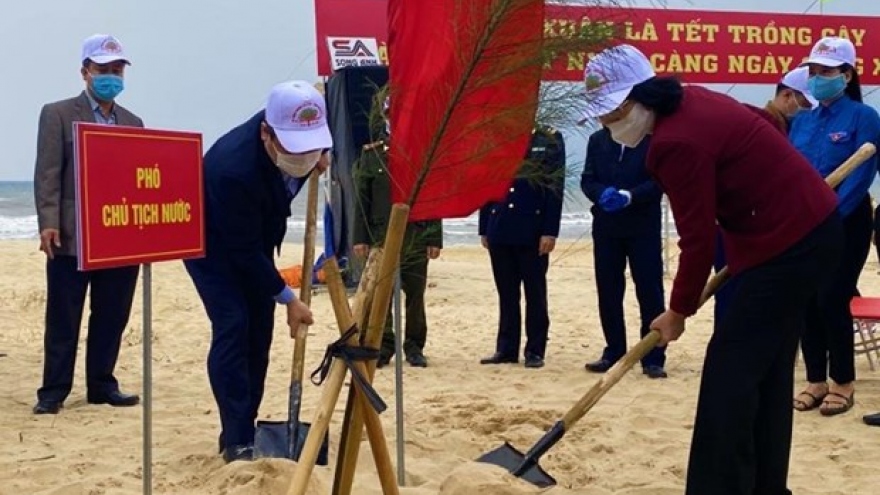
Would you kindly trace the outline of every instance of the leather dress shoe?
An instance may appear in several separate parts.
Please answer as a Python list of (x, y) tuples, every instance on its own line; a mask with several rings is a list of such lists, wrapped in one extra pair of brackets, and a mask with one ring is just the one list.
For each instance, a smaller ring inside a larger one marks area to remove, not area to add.
[(38, 401), (33, 408), (33, 414), (37, 415), (46, 414), (58, 414), (63, 406), (63, 403), (58, 401), (44, 400), (38, 400)]
[(428, 367), (428, 361), (422, 353), (419, 352), (408, 355), (406, 358), (406, 360), (411, 366), (424, 368)]
[(386, 356), (382, 355), (378, 358), (376, 366), (378, 370), (385, 367), (389, 365), (391, 360), (391, 356)]
[(616, 363), (604, 358), (599, 359), (599, 360), (585, 364), (585, 369), (590, 372), (597, 373), (605, 373)]
[(254, 448), (253, 444), (247, 444), (245, 445), (235, 445), (227, 447), (223, 452), (222, 455), (225, 462), (230, 463), (236, 461), (254, 461)]
[(864, 423), (870, 426), (880, 426), (880, 412), (866, 415), (862, 417)]
[(643, 374), (647, 375), (649, 378), (654, 379), (667, 378), (668, 375), (662, 366), (654, 365), (643, 366)]
[(527, 368), (542, 368), (544, 365), (544, 359), (540, 356), (536, 354), (525, 354), (525, 361), (524, 366)]
[(486, 365), (487, 364), (493, 364), (518, 363), (518, 358), (515, 356), (507, 356), (497, 352), (492, 355), (488, 357), (480, 359), (480, 364)]
[(139, 404), (140, 400), (139, 396), (134, 394), (126, 394), (117, 390), (102, 394), (87, 395), (87, 402), (90, 404), (107, 404), (114, 407), (130, 407)]

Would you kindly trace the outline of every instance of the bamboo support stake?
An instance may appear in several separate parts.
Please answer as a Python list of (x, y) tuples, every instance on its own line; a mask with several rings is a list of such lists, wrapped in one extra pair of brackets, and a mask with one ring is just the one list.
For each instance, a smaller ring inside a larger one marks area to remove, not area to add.
[[(363, 411), (368, 437), (382, 488), (385, 495), (398, 495), (399, 491), (384, 432), (379, 414), (371, 405), (360, 389), (356, 396)], [(330, 287), (330, 297), (339, 299), (333, 302), (334, 308), (348, 310), (348, 304), (345, 295), (345, 291), (335, 258), (332, 263), (327, 264), (328, 285), (333, 285), (337, 287)], [(367, 284), (368, 290), (373, 292), (378, 278), (376, 273), (381, 267), (381, 263), (374, 263), (372, 267), (368, 267), (369, 272), (365, 271), (362, 277), (371, 277)], [(366, 362), (355, 362), (354, 366), (364, 377), (368, 376)], [(350, 389), (357, 388), (357, 382), (352, 379)], [(348, 327), (340, 327), (340, 333), (344, 334)]]
[[(335, 405), (344, 382), (347, 369), (343, 360), (334, 359), (325, 384), (321, 400), (287, 493), (289, 495), (304, 495), (312, 472), (314, 468), (323, 437), (327, 430)], [(378, 331), (380, 339), (382, 327), (393, 287), (393, 278), (398, 262), (408, 218), (409, 206), (396, 204), (392, 208), (376, 287), (374, 291), (370, 312), (370, 328), (366, 334), (375, 333), (376, 308), (382, 308)], [(355, 321), (346, 303), (339, 306), (338, 301), (346, 302), (343, 284), (333, 284), (330, 288), (334, 311), (339, 327), (349, 329)], [(353, 421), (358, 420), (357, 436), (363, 432), (363, 414), (352, 416)], [(346, 342), (350, 345), (359, 345), (359, 335), (355, 334)], [(375, 369), (375, 361), (371, 361), (367, 366), (366, 379), (371, 380), (369, 372), (370, 368)], [(381, 465), (377, 465), (381, 479), (385, 468)], [(353, 472), (357, 462), (356, 458), (347, 461), (355, 465), (351, 467)], [(346, 410), (360, 402), (347, 403)], [(387, 495), (393, 495), (397, 490), (383, 492)], [(334, 288), (342, 294), (333, 295)], [(390, 467), (390, 458), (385, 457)], [(394, 479), (393, 468), (390, 475)], [(387, 489), (383, 481), (383, 490)], [(342, 431), (343, 437), (348, 432)], [(396, 490), (396, 479), (394, 485)]]
[[(391, 301), (394, 280), (399, 263), (399, 259), (409, 212), (409, 206), (402, 204), (394, 204), (392, 210), (384, 245), (385, 254), (380, 269), (379, 280), (369, 314), (369, 321), (362, 344), (367, 347), (378, 348), (380, 345), (388, 308)], [(363, 395), (353, 386), (349, 391), (339, 449), (333, 487), (331, 491), (332, 495), (350, 495), (353, 483), (364, 425), (363, 400), (355, 400), (355, 395)], [(371, 361), (366, 364), (367, 371), (365, 375), (368, 381), (372, 383), (376, 368), (376, 361)], [(400, 235), (391, 235), (399, 228)]]

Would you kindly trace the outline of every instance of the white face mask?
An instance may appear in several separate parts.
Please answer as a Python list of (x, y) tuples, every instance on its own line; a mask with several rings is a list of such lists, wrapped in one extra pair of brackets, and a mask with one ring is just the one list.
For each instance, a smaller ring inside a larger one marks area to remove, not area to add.
[(302, 154), (289, 154), (280, 152), (275, 146), (276, 156), (275, 163), (278, 168), (288, 175), (294, 178), (302, 178), (309, 174), (316, 165), (320, 159), (322, 153), (321, 149)]
[(635, 148), (653, 128), (654, 116), (653, 112), (649, 110), (639, 103), (635, 103), (627, 116), (615, 122), (606, 125), (609, 129), (611, 133), (612, 139), (618, 143), (631, 148)]

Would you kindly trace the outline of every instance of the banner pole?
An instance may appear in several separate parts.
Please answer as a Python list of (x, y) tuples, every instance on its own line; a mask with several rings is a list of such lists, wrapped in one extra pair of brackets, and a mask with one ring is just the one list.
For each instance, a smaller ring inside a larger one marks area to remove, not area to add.
[(148, 495), (152, 494), (152, 347), (151, 310), (151, 264), (146, 262), (143, 266), (143, 328), (142, 332), (143, 338), (142, 346), (143, 350), (143, 483), (143, 494)]

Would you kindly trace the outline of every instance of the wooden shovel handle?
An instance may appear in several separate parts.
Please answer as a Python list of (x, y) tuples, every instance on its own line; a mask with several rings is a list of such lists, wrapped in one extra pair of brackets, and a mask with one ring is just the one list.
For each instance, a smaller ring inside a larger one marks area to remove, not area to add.
[[(566, 414), (562, 420), (567, 430), (585, 415), (622, 377), (654, 348), (660, 341), (660, 334), (656, 331), (652, 331), (632, 348), (593, 385), (587, 392)], [(876, 147), (870, 143), (865, 143), (833, 172), (826, 177), (826, 182), (830, 187), (835, 188), (852, 172), (876, 153)], [(704, 289), (700, 299), (700, 307), (713, 296), (730, 276), (726, 266), (711, 278)]]
[[(303, 257), (301, 283), (299, 298), (303, 303), (310, 306), (312, 291), (312, 275), (315, 257), (316, 230), (316, 221), (320, 174), (313, 172), (308, 181), (308, 191), (306, 214), (306, 223), (303, 246)], [(291, 382), (302, 382), (304, 371), (305, 348), (308, 326), (301, 323), (294, 331), (295, 342), (291, 372)]]

